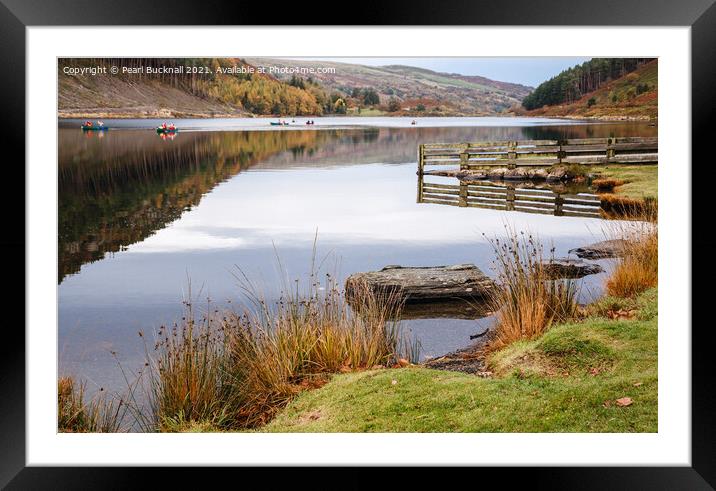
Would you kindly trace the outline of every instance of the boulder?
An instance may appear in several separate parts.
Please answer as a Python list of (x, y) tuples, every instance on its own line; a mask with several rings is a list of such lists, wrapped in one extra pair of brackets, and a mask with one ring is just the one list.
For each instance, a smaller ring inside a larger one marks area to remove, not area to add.
[(420, 267), (387, 266), (379, 271), (358, 273), (352, 275), (347, 278), (345, 286), (346, 294), (349, 299), (355, 296), (365, 284), (376, 295), (396, 294), (407, 303), (412, 302), (426, 302), (451, 299), (477, 299), (486, 298), (496, 287), (492, 280), (473, 264), (459, 264), (448, 266)]
[(489, 178), (494, 179), (502, 179), (507, 171), (508, 171), (508, 169), (503, 167), (497, 167), (499, 168), (494, 168), (489, 170), (488, 174)]
[(564, 167), (555, 167), (549, 171), (548, 176), (547, 174), (546, 180), (550, 182), (560, 181), (568, 179), (568, 170)]
[(525, 167), (517, 167), (513, 169), (509, 169), (504, 173), (503, 178), (505, 180), (528, 180), (532, 178), (533, 173), (532, 169)]
[(563, 259), (553, 259), (543, 263), (543, 270), (547, 276), (553, 279), (568, 278), (580, 278), (588, 275), (600, 273), (604, 271), (600, 265), (587, 263), (581, 260)]
[(457, 175), (460, 180), (470, 181), (479, 180), (484, 180), (488, 178), (488, 170), (474, 170), (472, 171), (466, 172), (461, 175)]
[(594, 259), (619, 257), (623, 255), (627, 243), (628, 242), (622, 239), (613, 239), (595, 243), (590, 245), (569, 250), (569, 254), (574, 254), (578, 257), (584, 259)]
[(532, 179), (537, 180), (546, 180), (549, 174), (549, 172), (544, 168), (535, 168), (530, 170), (532, 170)]

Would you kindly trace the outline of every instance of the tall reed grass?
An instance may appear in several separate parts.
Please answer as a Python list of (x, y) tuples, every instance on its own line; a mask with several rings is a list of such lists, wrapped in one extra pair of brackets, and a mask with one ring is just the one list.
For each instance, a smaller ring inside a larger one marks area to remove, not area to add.
[(497, 287), (493, 292), (490, 298), (491, 309), (495, 312), (496, 321), (493, 340), (491, 344), (492, 348), (499, 348), (519, 340), (532, 339), (540, 336), (553, 324), (573, 318), (576, 314), (578, 289), (576, 281), (569, 279), (552, 279), (544, 267), (545, 261), (542, 244), (535, 236), (507, 229), (507, 237), (489, 240), (496, 256), (495, 265)]
[(119, 432), (122, 428), (122, 424), (127, 411), (127, 407), (124, 401), (107, 396), (103, 391), (89, 400), (86, 400), (86, 382), (78, 383), (74, 378), (66, 376), (58, 379), (58, 431), (79, 433), (92, 432)]
[(160, 337), (150, 353), (149, 396), (155, 427), (161, 431), (178, 431), (198, 425), (228, 430), (256, 427), (268, 421), (300, 391), (323, 384), (331, 373), (365, 369), (396, 364), (404, 357), (417, 356), (414, 349), (401, 333), (399, 319), (401, 304), (397, 295), (376, 296), (365, 286), (349, 306), (342, 291), (329, 274), (322, 283), (313, 272), (307, 289), (300, 288), (298, 282), (290, 288), (286, 287), (278, 301), (270, 305), (256, 290), (243, 272), (238, 277), (250, 306), (242, 312), (219, 312), (207, 304), (206, 312), (197, 317), (192, 301), (185, 302), (186, 312), (181, 324), (160, 331)]
[(655, 217), (651, 214), (641, 222), (634, 224), (627, 224), (614, 228), (610, 234), (625, 241), (621, 256), (606, 283), (606, 290), (609, 295), (620, 297), (633, 297), (650, 288), (657, 286), (658, 280), (658, 225), (656, 221), (646, 221)]

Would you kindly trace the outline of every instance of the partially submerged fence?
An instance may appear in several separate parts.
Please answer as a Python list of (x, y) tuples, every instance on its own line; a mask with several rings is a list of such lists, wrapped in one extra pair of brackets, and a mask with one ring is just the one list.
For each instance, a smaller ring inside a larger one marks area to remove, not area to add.
[(584, 193), (571, 194), (563, 193), (557, 193), (549, 189), (528, 189), (510, 185), (498, 185), (486, 182), (475, 182), (461, 181), (457, 184), (449, 184), (424, 181), (425, 175), (420, 175), (418, 182), (418, 202), (439, 204), (463, 207), (474, 207), (510, 211), (517, 211), (562, 216), (574, 216), (594, 218), (601, 218), (601, 205), (600, 198), (596, 195)]
[(563, 140), (527, 140), (466, 143), (432, 143), (419, 145), (418, 171), (421, 175), (427, 165), (459, 165), (461, 170), (467, 170), (489, 166), (499, 166), (511, 168), (523, 166), (549, 166), (557, 164), (652, 164), (658, 162), (658, 137), (612, 137), (606, 138), (571, 139)]

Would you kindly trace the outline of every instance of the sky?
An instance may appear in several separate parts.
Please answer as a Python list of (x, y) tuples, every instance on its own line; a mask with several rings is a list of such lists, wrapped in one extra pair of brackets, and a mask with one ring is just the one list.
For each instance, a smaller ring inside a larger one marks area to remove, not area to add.
[(558, 74), (563, 70), (591, 59), (591, 57), (484, 57), (479, 58), (447, 57), (436, 58), (420, 57), (405, 58), (389, 57), (359, 58), (313, 57), (311, 58), (298, 58), (304, 60), (322, 60), (376, 66), (393, 65), (398, 64), (419, 67), (441, 72), (454, 73), (466, 75), (478, 75), (499, 81), (518, 83), (534, 87)]

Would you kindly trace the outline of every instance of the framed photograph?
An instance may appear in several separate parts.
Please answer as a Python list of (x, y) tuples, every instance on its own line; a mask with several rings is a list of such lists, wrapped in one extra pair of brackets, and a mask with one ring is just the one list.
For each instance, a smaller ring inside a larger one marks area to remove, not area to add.
[[(707, 178), (692, 181), (692, 162), (707, 148), (713, 99), (716, 9), (710, 1), (655, 7), (639, 1), (593, 4), (434, 6), (414, 4), (378, 15), (357, 14), (348, 25), (315, 26), (309, 17), (228, 2), (211, 11), (194, 2), (179, 2), (170, 10), (153, 4), (1, 1), (5, 144), (25, 157), (25, 165), (7, 165), (24, 183), (24, 226), (16, 211), (6, 218), (26, 235), (5, 235), (7, 257), (25, 257), (25, 332), (8, 329), (3, 349), (2, 485), (14, 489), (45, 487), (60, 479), (70, 487), (94, 487), (131, 480), (122, 466), (431, 466), (530, 467), (531, 480), (565, 488), (621, 486), (711, 489), (714, 484), (714, 434), (704, 329), (694, 329), (692, 305), (708, 291), (692, 286), (692, 249), (713, 250), (705, 234), (693, 235)], [(229, 25), (252, 18), (271, 18), (271, 25)]]

